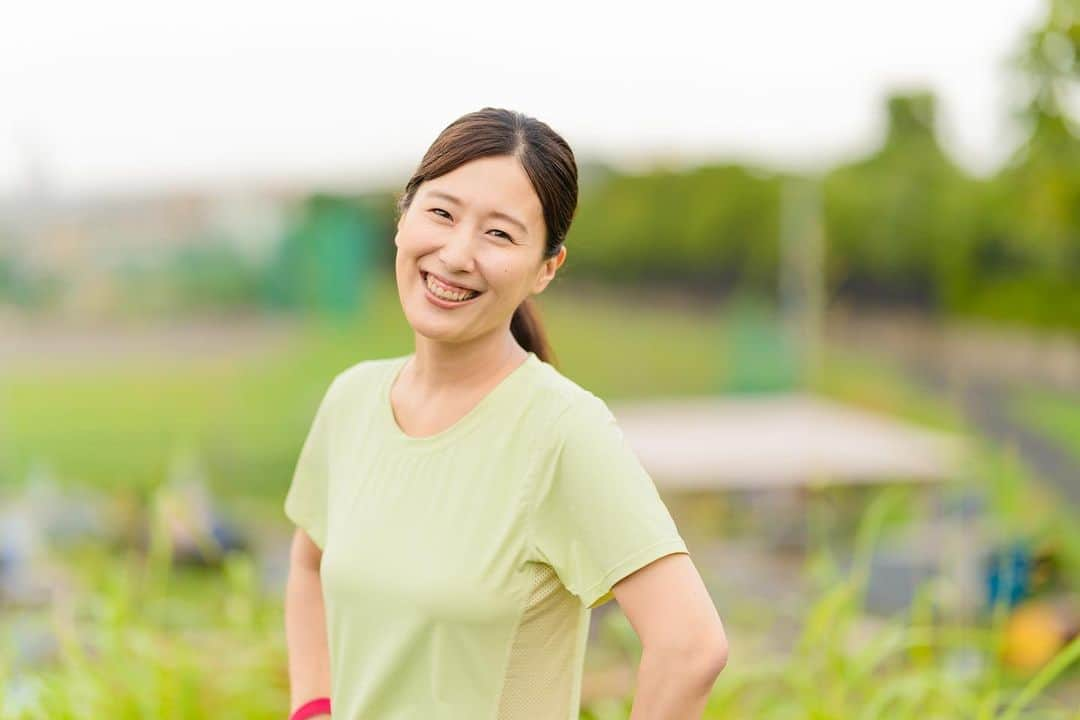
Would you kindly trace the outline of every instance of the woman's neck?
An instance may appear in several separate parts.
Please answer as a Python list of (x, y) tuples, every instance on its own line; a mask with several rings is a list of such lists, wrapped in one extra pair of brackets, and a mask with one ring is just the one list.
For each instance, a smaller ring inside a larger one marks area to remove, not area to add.
[(456, 344), (442, 343), (418, 336), (413, 356), (403, 374), (407, 375), (406, 382), (415, 392), (432, 397), (449, 392), (458, 392), (463, 388), (482, 388), (497, 381), (517, 367), (528, 354), (508, 331), (505, 336), (499, 335), (486, 342), (470, 344)]

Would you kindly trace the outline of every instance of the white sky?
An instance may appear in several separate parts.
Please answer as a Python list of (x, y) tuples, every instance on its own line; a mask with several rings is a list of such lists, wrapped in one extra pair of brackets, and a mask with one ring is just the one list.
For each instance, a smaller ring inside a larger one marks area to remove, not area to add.
[(0, 26), (0, 194), (24, 191), (36, 169), (55, 192), (75, 193), (249, 181), (403, 183), (436, 133), (457, 116), (486, 105), (515, 108), (542, 119), (566, 137), (580, 160), (597, 156), (629, 166), (661, 157), (744, 161), (800, 170), (839, 162), (871, 149), (881, 135), (883, 95), (889, 88), (925, 85), (939, 92), (941, 131), (948, 152), (975, 173), (993, 170), (1017, 140), (1009, 125), (1005, 57), (1046, 10), (1041, 0), (807, 0), (740, 2), (668, 0), (632, 9), (629, 3), (551, 0), (536, 2), (318, 2), (292, 3), (192, 1), (164, 6), (148, 2), (35, 2), (9, 3)]

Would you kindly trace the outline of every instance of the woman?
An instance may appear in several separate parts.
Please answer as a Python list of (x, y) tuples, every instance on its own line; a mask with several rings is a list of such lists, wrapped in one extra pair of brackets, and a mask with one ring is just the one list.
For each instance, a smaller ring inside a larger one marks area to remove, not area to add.
[(324, 396), (299, 458), (283, 509), (296, 526), (286, 598), (286, 622), (292, 707), (296, 717), (328, 714), (331, 696), (335, 719), (563, 720), (578, 717), (581, 679), (591, 609), (614, 597), (643, 642), (632, 720), (698, 718), (728, 652), (719, 617), (671, 517), (603, 400), (557, 372), (529, 297), (544, 290), (566, 258), (565, 237), (577, 204), (577, 168), (569, 145), (543, 122), (508, 110), (485, 108), (449, 124), (430, 147), (400, 199), (396, 238), (396, 278), (402, 308), (415, 333), (414, 354), (362, 361), (338, 374)]

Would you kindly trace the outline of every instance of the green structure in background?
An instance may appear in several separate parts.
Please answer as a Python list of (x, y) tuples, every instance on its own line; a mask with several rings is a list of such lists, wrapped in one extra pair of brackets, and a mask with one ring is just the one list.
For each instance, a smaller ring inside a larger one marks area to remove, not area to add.
[(753, 295), (743, 295), (731, 303), (723, 340), (727, 361), (721, 388), (724, 393), (790, 391), (805, 385), (820, 371), (822, 321), (824, 298), (823, 277), (824, 231), (821, 212), (821, 194), (819, 181), (807, 178), (789, 178), (783, 184), (781, 206), (778, 303)]
[(364, 310), (368, 302), (378, 224), (373, 213), (361, 200), (316, 194), (308, 200), (300, 216), (284, 236), (268, 279), (267, 300), (270, 307), (310, 311), (329, 318), (348, 318)]
[(787, 391), (798, 385), (799, 375), (793, 345), (771, 304), (764, 299), (747, 295), (731, 301), (723, 338), (726, 361), (726, 368), (720, 390), (726, 393), (751, 393)]

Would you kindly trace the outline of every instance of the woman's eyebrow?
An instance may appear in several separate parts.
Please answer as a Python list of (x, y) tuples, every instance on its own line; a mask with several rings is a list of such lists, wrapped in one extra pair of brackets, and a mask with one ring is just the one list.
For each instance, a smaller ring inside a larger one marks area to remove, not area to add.
[[(504, 220), (520, 228), (523, 233), (528, 234), (528, 230), (524, 223), (509, 215), (500, 211), (491, 211), (488, 216)], [(428, 197), (437, 197), (458, 205), (462, 204), (461, 200), (457, 197), (443, 191), (436, 190), (432, 190), (428, 192)]]
[(448, 193), (441, 191), (436, 190), (432, 190), (428, 192), (428, 196), (441, 198), (455, 204), (461, 204), (460, 199)]
[(499, 211), (493, 211), (489, 213), (489, 217), (499, 218), (517, 226), (523, 233), (528, 234), (528, 231), (525, 225), (520, 221), (509, 215)]

